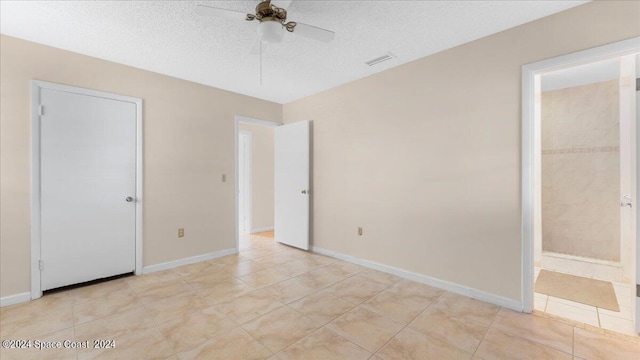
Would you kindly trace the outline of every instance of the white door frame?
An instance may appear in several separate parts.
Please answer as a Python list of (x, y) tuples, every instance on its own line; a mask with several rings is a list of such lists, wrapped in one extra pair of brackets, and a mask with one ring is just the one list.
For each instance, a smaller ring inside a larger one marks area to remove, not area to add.
[(41, 257), (41, 205), (40, 200), (41, 176), (40, 172), (41, 164), (40, 150), (41, 132), (40, 122), (41, 110), (40, 89), (47, 89), (132, 103), (136, 105), (136, 163), (135, 226), (136, 230), (135, 239), (135, 275), (142, 275), (143, 213), (143, 146), (142, 99), (54, 83), (36, 80), (31, 80), (31, 87), (31, 223), (31, 299), (42, 297), (41, 282), (41, 274), (39, 268), (39, 261)]
[[(241, 165), (245, 167), (244, 171), (245, 193), (244, 210), (247, 224), (245, 224), (249, 233), (253, 233), (253, 142), (252, 133), (249, 131), (240, 130), (238, 134), (246, 136), (246, 142), (248, 149), (247, 153), (245, 155), (245, 163), (243, 164), (238, 163), (238, 174)], [(239, 179), (238, 175), (238, 189), (240, 189)], [(238, 201), (238, 209), (240, 209), (240, 204)]]
[[(530, 314), (533, 310), (534, 286), (534, 208), (540, 200), (536, 198), (536, 193), (535, 189), (537, 184), (535, 167), (541, 155), (540, 132), (540, 104), (536, 99), (541, 92), (541, 74), (547, 72), (636, 53), (640, 51), (640, 36), (629, 39), (561, 56), (529, 64), (522, 66), (522, 166), (521, 170), (522, 188), (522, 284), (522, 311)], [(631, 199), (634, 204), (640, 204), (636, 195), (636, 199)], [(636, 153), (636, 161), (640, 160), (640, 155)], [(640, 166), (636, 166), (639, 170)]]
[(281, 123), (264, 120), (248, 117), (236, 115), (234, 119), (234, 135), (235, 147), (234, 145), (235, 153), (235, 181), (234, 179), (235, 187), (235, 241), (235, 247), (236, 251), (239, 251), (239, 198), (238, 194), (239, 186), (239, 181), (238, 177), (239, 173), (239, 130), (239, 124), (244, 123), (264, 126), (269, 127), (275, 127), (283, 125), (283, 123)]

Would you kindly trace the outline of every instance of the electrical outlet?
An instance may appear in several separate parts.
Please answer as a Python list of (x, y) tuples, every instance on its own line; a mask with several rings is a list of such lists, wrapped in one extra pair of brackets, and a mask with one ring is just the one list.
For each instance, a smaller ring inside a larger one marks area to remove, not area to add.
[(363, 234), (363, 229), (362, 227), (358, 227), (358, 236), (362, 236)]
[(184, 236), (184, 228), (179, 228), (178, 231), (178, 238), (183, 238)]

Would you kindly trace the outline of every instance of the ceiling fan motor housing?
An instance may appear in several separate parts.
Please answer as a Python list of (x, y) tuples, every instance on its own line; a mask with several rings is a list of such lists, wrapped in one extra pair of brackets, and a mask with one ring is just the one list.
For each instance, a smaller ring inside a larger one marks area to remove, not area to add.
[(260, 21), (257, 31), (261, 41), (267, 43), (278, 43), (282, 41), (284, 34), (284, 29), (287, 13), (285, 9), (279, 8), (271, 4), (270, 0), (266, 0), (259, 3), (256, 7), (256, 13), (255, 18)]
[(270, 0), (266, 0), (259, 3), (256, 7), (255, 12), (255, 16), (258, 20), (263, 21), (278, 21), (283, 24), (286, 20), (287, 14), (287, 10), (278, 7), (271, 4)]

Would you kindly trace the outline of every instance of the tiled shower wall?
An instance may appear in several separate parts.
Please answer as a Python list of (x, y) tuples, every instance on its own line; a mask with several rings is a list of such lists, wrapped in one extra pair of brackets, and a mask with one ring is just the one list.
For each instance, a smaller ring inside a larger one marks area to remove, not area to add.
[(620, 172), (619, 149), (619, 109), (618, 80), (542, 92), (542, 247), (545, 251), (613, 261), (620, 261)]

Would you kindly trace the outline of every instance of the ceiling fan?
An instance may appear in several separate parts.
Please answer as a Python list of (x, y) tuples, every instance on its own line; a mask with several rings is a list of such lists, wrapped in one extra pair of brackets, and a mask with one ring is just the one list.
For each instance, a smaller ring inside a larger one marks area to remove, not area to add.
[(258, 38), (251, 50), (251, 54), (261, 54), (266, 45), (281, 42), (285, 34), (285, 31), (316, 40), (324, 42), (329, 42), (334, 39), (335, 33), (332, 31), (294, 21), (287, 22), (287, 8), (293, 0), (262, 0), (256, 7), (255, 14), (251, 14), (237, 11), (213, 7), (205, 5), (196, 5), (195, 12), (200, 15), (222, 17), (248, 21), (252, 21), (256, 20), (259, 22), (257, 30), (258, 34)]

